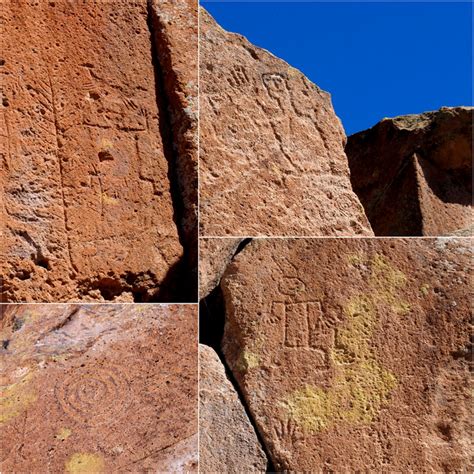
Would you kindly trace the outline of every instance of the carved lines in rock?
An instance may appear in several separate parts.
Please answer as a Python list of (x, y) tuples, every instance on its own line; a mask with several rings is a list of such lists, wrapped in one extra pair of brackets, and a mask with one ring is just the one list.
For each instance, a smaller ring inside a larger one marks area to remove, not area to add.
[(91, 426), (97, 426), (105, 423), (109, 424), (117, 422), (125, 414), (130, 402), (130, 391), (128, 382), (120, 369), (115, 367), (99, 368), (86, 366), (75, 369), (73, 373), (61, 379), (55, 388), (56, 399), (63, 411), (77, 422)]

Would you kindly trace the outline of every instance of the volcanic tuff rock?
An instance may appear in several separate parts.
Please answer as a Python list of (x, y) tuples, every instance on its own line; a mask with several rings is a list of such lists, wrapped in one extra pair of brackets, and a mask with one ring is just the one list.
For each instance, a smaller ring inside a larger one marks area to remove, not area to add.
[(472, 209), (472, 133), (473, 107), (444, 108), (438, 111), (383, 120), (369, 130), (358, 133), (349, 137), (346, 150), (351, 170), (351, 179), (354, 189), (361, 201), (376, 235), (424, 235), (433, 236), (459, 233), (468, 235), (472, 233), (473, 214)]
[(257, 437), (234, 388), (225, 375), (225, 369), (214, 350), (207, 346), (201, 344), (199, 349), (200, 371), (200, 385), (199, 389), (200, 403), (199, 417), (200, 439), (200, 472), (207, 473), (247, 473), (266, 472), (267, 459), (258, 441)]
[[(0, 72), (2, 79), (1, 142), (3, 199), (2, 214), (2, 300), (7, 301), (134, 300), (177, 299), (168, 290), (184, 269), (182, 262), (183, 249), (179, 241), (169, 177), (174, 171), (181, 172), (193, 158), (192, 139), (193, 119), (191, 110), (188, 122), (180, 124), (179, 108), (193, 102), (192, 65), (187, 69), (176, 66), (175, 76), (162, 65), (164, 80), (151, 50), (150, 17), (146, 0), (84, 1), (49, 1), (19, 0), (2, 2), (1, 14), (4, 27)], [(176, 32), (196, 19), (191, 15), (187, 24), (183, 13), (164, 35), (176, 37), (158, 57), (173, 56), (175, 43), (181, 55), (184, 41)], [(167, 103), (172, 111), (173, 131), (168, 122)], [(191, 234), (192, 217), (188, 217), (185, 234)], [(190, 190), (185, 207), (190, 213), (192, 194)], [(175, 136), (177, 149), (173, 154), (171, 140)], [(188, 87), (187, 96), (182, 98), (181, 89)], [(177, 77), (174, 91), (171, 76)]]
[(0, 403), (0, 466), (2, 472), (65, 472), (69, 473), (112, 472), (197, 472), (197, 344), (193, 344), (197, 335), (197, 316), (195, 306), (188, 305), (7, 305), (2, 307), (0, 333), (2, 341), (0, 369), (1, 373), (2, 399)]
[(217, 286), (226, 267), (235, 253), (242, 239), (236, 238), (201, 238), (199, 245), (199, 298), (201, 299), (205, 297)]
[(296, 472), (472, 472), (472, 380), (468, 367), (472, 365), (470, 285), (472, 256), (470, 239), (444, 239), (319, 239), (253, 240), (230, 264), (221, 282), (226, 306), (226, 322), (223, 346), (225, 358), (239, 385), (256, 425), (277, 470)]
[(359, 200), (351, 188), (347, 160), (344, 152), (345, 136), (342, 126), (332, 107), (329, 94), (321, 90), (298, 71), (266, 51), (253, 46), (242, 36), (228, 33), (218, 26), (206, 12), (200, 9), (200, 221), (202, 236), (309, 235), (373, 235)]
[(180, 226), (189, 262), (188, 266), (194, 271), (193, 277), (197, 279), (197, 196), (198, 182), (197, 173), (198, 151), (198, 63), (198, 7), (197, 0), (150, 0), (155, 50), (158, 57), (170, 120), (173, 142), (173, 151), (176, 163), (173, 177), (176, 181), (181, 202), (180, 211)]

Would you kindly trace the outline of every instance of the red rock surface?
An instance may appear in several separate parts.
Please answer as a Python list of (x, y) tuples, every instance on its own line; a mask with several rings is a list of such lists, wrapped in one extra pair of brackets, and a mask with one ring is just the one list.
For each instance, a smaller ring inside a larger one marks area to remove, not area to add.
[(266, 472), (267, 460), (258, 440), (254, 429), (251, 424), (235, 390), (225, 373), (225, 369), (218, 356), (212, 348), (201, 344), (199, 349), (200, 373), (199, 395), (200, 399), (199, 422), (200, 437), (199, 450), (200, 472), (207, 473), (247, 473)]
[(462, 107), (450, 108), (444, 107), (438, 111), (383, 120), (369, 130), (361, 132), (349, 137), (346, 149), (350, 164), (352, 184), (362, 203), (376, 235), (438, 236), (458, 233), (465, 235), (472, 234), (473, 217), (472, 206), (472, 133), (473, 107)]
[(0, 404), (0, 468), (2, 472), (72, 473), (111, 472), (197, 472), (197, 343), (197, 310), (192, 305), (6, 305), (1, 307), (1, 380), (2, 398)]
[(194, 271), (193, 277), (197, 277), (197, 198), (198, 180), (197, 173), (198, 151), (198, 31), (198, 0), (150, 0), (153, 29), (153, 37), (162, 75), (163, 84), (166, 94), (168, 111), (170, 118), (173, 151), (175, 155), (175, 178), (181, 202), (180, 217), (180, 227), (188, 255), (189, 265)]
[(344, 235), (373, 235), (359, 200), (351, 188), (347, 158), (344, 152), (345, 133), (332, 107), (330, 96), (285, 62), (254, 46), (241, 36), (229, 33), (220, 28), (205, 11), (200, 12), (200, 224), (202, 236), (249, 236), (264, 235), (287, 236)]
[(234, 255), (242, 239), (228, 238), (201, 238), (199, 245), (199, 298), (201, 299), (207, 296), (218, 284), (222, 275), (225, 271), (226, 267)]
[[(2, 2), (1, 14), (4, 26), (0, 72), (2, 77), (1, 144), (3, 160), (2, 180), (2, 301), (43, 301), (104, 300), (133, 301), (175, 299), (177, 295), (169, 295), (170, 281), (177, 279), (183, 252), (179, 241), (169, 177), (171, 154), (169, 143), (165, 92), (155, 80), (157, 58), (153, 58), (147, 0), (88, 2), (17, 0)], [(178, 146), (184, 147), (184, 130)]]
[(472, 472), (472, 377), (469, 369), (472, 364), (470, 284), (472, 275), (471, 239), (296, 239), (254, 240), (232, 261), (221, 282), (227, 307), (223, 351), (277, 471), (294, 472)]

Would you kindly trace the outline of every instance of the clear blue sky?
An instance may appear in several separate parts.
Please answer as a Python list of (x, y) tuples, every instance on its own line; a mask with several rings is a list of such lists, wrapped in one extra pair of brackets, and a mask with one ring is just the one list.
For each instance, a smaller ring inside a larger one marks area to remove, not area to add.
[(253, 43), (270, 51), (300, 70), (321, 88), (331, 93), (334, 107), (343, 124), (348, 135), (369, 128), (383, 118), (438, 109), (442, 106), (472, 105), (472, 44), (471, 31), (472, 3), (462, 3), (376, 3), (360, 2), (356, 3), (238, 2), (217, 2), (202, 1), (201, 3), (225, 29), (242, 34)]

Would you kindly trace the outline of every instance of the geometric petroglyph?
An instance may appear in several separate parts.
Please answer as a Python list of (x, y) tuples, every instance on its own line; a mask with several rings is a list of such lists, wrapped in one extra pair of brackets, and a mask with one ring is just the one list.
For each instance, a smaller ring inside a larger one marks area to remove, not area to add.
[(325, 324), (324, 317), (322, 313), (321, 304), (319, 301), (306, 301), (302, 302), (274, 302), (272, 305), (272, 315), (274, 320), (282, 321), (283, 329), (283, 343), (286, 348), (303, 348), (321, 350), (327, 351), (334, 343), (334, 328), (329, 325)]
[(78, 422), (91, 426), (96, 426), (104, 423), (111, 424), (116, 423), (126, 412), (130, 402), (130, 391), (128, 382), (124, 377), (123, 371), (114, 367), (105, 368), (87, 367), (81, 367), (76, 369), (70, 374), (66, 376), (56, 385), (55, 390), (56, 399), (65, 413)]

